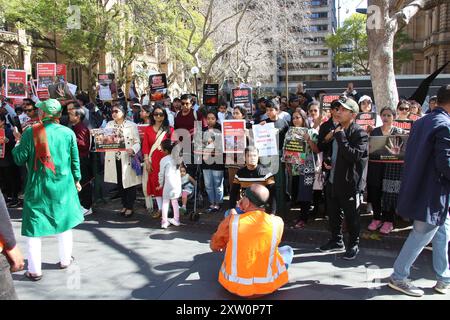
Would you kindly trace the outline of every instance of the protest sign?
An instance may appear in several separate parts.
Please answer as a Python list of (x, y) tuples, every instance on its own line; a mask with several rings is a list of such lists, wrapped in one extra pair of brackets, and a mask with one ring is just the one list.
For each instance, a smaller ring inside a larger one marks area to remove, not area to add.
[(224, 120), (222, 124), (222, 137), (223, 153), (244, 153), (246, 147), (245, 126), (245, 120)]
[(67, 68), (65, 64), (57, 64), (56, 67), (56, 75), (58, 78), (59, 82), (63, 83), (67, 81)]
[(167, 92), (167, 81), (166, 74), (154, 74), (156, 75), (151, 75), (149, 76), (150, 98), (151, 101), (159, 101), (163, 100), (166, 96)]
[(369, 161), (376, 162), (384, 162), (399, 163), (403, 163), (406, 146), (409, 135), (397, 135), (393, 136), (391, 135), (389, 136), (369, 136)]
[(277, 140), (277, 130), (274, 126), (274, 123), (267, 123), (263, 125), (253, 125), (253, 131), (254, 143), (259, 152), (259, 156), (264, 157), (273, 156), (278, 155)]
[(5, 156), (5, 140), (6, 136), (5, 135), (5, 131), (4, 129), (0, 129), (0, 158), (2, 158), (2, 160)]
[(139, 124), (137, 125), (140, 138), (141, 142), (143, 141), (145, 133), (145, 130), (150, 126), (147, 124)]
[(98, 95), (99, 93), (99, 99), (103, 101), (109, 101), (113, 100), (112, 92), (111, 89), (111, 85), (114, 79), (114, 74), (112, 73), (99, 73), (98, 76), (99, 90)]
[(77, 86), (75, 84), (67, 83), (68, 88), (72, 95), (75, 96), (77, 88)]
[(5, 85), (5, 89), (6, 97), (16, 99), (23, 99), (27, 97), (27, 76), (26, 71), (22, 70), (7, 69), (5, 73), (6, 80)]
[(397, 119), (396, 121), (395, 119), (392, 125), (395, 127), (397, 127), (404, 130), (405, 130), (408, 134), (412, 127), (413, 121), (414, 120), (401, 120)]
[(126, 151), (125, 140), (122, 130), (117, 128), (102, 128), (100, 129), (91, 129), (91, 134), (94, 138), (94, 148), (95, 152), (121, 151)]
[(292, 164), (304, 164), (306, 159), (306, 155), (309, 151), (309, 147), (306, 141), (303, 137), (304, 134), (309, 132), (307, 128), (299, 127), (290, 127), (288, 131), (285, 136), (283, 151), (282, 161)]
[(218, 97), (219, 85), (217, 84), (205, 84), (203, 90), (203, 102), (205, 106), (218, 106)]
[(320, 106), (321, 110), (325, 109), (329, 109), (331, 108), (331, 104), (334, 100), (338, 100), (340, 98), (341, 94), (326, 94), (322, 96), (320, 102)]
[(53, 84), (54, 80), (56, 76), (56, 63), (37, 63), (37, 90), (43, 91), (47, 89), (49, 85)]
[(374, 112), (361, 112), (363, 113), (358, 113), (355, 120), (356, 124), (358, 124), (363, 130), (367, 131), (367, 127), (370, 125), (371, 127), (375, 128), (376, 124), (377, 114)]
[(233, 108), (239, 106), (243, 107), (247, 110), (247, 114), (251, 115), (253, 113), (252, 106), (252, 89), (250, 88), (235, 88), (237, 89), (232, 89), (232, 102)]

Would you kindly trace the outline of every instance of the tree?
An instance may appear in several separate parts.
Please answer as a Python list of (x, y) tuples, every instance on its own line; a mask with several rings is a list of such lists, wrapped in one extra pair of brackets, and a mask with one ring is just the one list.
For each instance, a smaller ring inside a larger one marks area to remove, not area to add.
[[(344, 21), (343, 26), (337, 30), (335, 34), (330, 35), (326, 37), (327, 46), (335, 52), (334, 60), (337, 67), (344, 67), (348, 65), (352, 65), (352, 70), (351, 75), (370, 75), (369, 61), (368, 38), (366, 28), (367, 16), (359, 13), (355, 13)], [(409, 36), (405, 33), (400, 32), (396, 34), (394, 41), (394, 63), (395, 71), (399, 71), (402, 64), (412, 60), (412, 53), (401, 47), (410, 41)]]
[(369, 64), (371, 72), (372, 86), (376, 103), (379, 108), (386, 106), (395, 108), (398, 102), (398, 93), (395, 79), (393, 50), (394, 48), (394, 40), (396, 33), (409, 23), (410, 19), (420, 10), (426, 10), (442, 3), (448, 0), (368, 0), (368, 16), (366, 30), (367, 28), (369, 55)]

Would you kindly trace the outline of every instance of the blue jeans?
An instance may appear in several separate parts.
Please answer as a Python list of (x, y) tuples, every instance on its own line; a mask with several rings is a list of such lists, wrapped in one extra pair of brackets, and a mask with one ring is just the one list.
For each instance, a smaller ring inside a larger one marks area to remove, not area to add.
[(212, 204), (219, 204), (223, 203), (223, 188), (224, 174), (223, 170), (203, 170), (204, 182), (209, 201)]
[(286, 245), (282, 247), (280, 247), (278, 248), (279, 252), (283, 258), (283, 261), (284, 259), (286, 269), (288, 269), (293, 260), (294, 252), (291, 246)]
[(432, 253), (433, 261), (433, 266), (437, 276), (437, 280), (446, 283), (450, 283), (450, 276), (448, 250), (448, 245), (450, 238), (450, 218), (447, 218), (443, 226), (435, 226), (419, 221), (414, 221), (413, 230), (412, 230), (403, 246), (401, 251), (394, 264), (394, 272), (391, 277), (395, 280), (403, 280), (407, 279), (410, 273), (410, 268), (425, 246), (432, 241), (432, 245), (433, 249)]

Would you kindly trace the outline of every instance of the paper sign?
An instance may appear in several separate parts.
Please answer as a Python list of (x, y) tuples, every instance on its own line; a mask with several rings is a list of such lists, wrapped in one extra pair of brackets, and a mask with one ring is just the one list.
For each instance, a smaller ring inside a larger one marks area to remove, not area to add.
[(331, 104), (334, 100), (338, 100), (340, 98), (341, 94), (326, 94), (321, 97), (320, 106), (321, 110), (325, 109), (329, 109), (331, 108)]
[(205, 106), (218, 106), (218, 97), (219, 85), (217, 84), (205, 84), (203, 90), (203, 102)]
[(245, 120), (224, 120), (222, 124), (222, 137), (223, 153), (244, 153), (246, 147), (245, 126)]
[(399, 128), (405, 130), (408, 134), (412, 127), (413, 121), (414, 120), (401, 120), (397, 119), (396, 121), (395, 119), (392, 125)]
[(299, 127), (290, 127), (286, 134), (284, 142), (283, 151), (282, 161), (292, 164), (304, 164), (306, 160), (306, 154), (309, 153), (309, 147), (302, 135), (309, 132), (307, 128)]
[(22, 99), (27, 97), (27, 92), (26, 94), (27, 86), (27, 76), (26, 71), (22, 70), (7, 69), (5, 73), (6, 77), (5, 89), (6, 97), (11, 98)]
[(143, 141), (145, 133), (145, 130), (150, 126), (147, 124), (140, 124), (138, 125), (137, 125), (140, 138), (141, 142)]
[(404, 156), (409, 135), (391, 135), (389, 136), (369, 136), (369, 161), (376, 162), (385, 162), (402, 163), (404, 160)]
[(377, 114), (373, 112), (369, 112), (365, 113), (358, 113), (355, 120), (356, 124), (357, 124), (363, 129), (367, 132), (367, 128), (370, 124), (374, 129), (376, 125)]
[(115, 128), (103, 128), (99, 129), (91, 129), (91, 134), (94, 138), (94, 148), (95, 152), (125, 151), (126, 149), (125, 142), (125, 138), (121, 129)]
[(63, 83), (67, 81), (67, 68), (65, 64), (57, 64), (56, 69), (56, 76), (58, 77), (59, 81)]
[(47, 89), (49, 85), (53, 84), (55, 76), (56, 76), (56, 64), (54, 63), (37, 63), (37, 89), (40, 90)]
[(252, 130), (253, 128), (254, 143), (259, 152), (259, 156), (264, 157), (273, 156), (278, 155), (277, 140), (276, 141), (277, 130), (274, 126), (274, 123), (267, 123), (263, 125), (253, 125)]
[(166, 74), (154, 74), (156, 75), (151, 75), (149, 76), (150, 98), (151, 101), (159, 101), (163, 100), (166, 96), (167, 92), (167, 81)]
[(247, 110), (247, 114), (252, 114), (253, 110), (252, 109), (252, 89), (250, 88), (235, 88), (237, 89), (232, 89), (232, 101), (233, 107), (239, 106), (243, 107)]

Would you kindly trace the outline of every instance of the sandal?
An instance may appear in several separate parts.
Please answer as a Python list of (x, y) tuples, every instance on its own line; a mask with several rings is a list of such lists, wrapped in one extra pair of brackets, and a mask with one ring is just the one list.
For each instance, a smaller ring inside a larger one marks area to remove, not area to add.
[(153, 216), (151, 217), (156, 219), (161, 217), (161, 212), (160, 210), (156, 210), (152, 215)]
[(72, 255), (70, 261), (69, 265), (62, 265), (60, 261), (58, 264), (60, 269), (67, 269), (74, 261), (75, 259)]
[[(133, 210), (127, 209), (123, 215), (125, 218), (131, 218), (129, 217), (133, 216), (134, 212)], [(131, 212), (129, 214), (125, 213), (127, 212)]]
[(301, 220), (299, 222), (298, 221), (294, 227), (294, 229), (300, 229), (300, 230), (305, 228), (305, 222)]
[(38, 281), (42, 279), (42, 275), (34, 275), (28, 271), (26, 271), (24, 275), (24, 276), (32, 281)]

